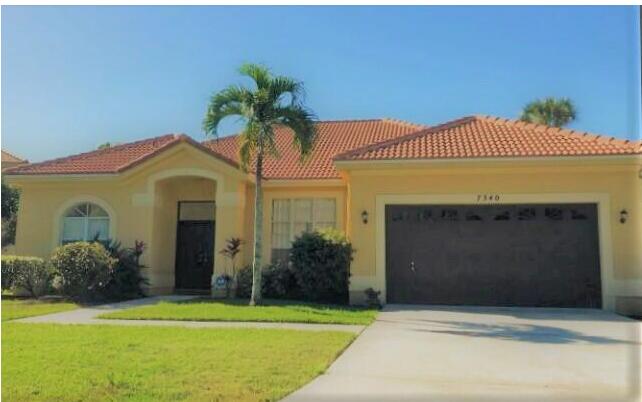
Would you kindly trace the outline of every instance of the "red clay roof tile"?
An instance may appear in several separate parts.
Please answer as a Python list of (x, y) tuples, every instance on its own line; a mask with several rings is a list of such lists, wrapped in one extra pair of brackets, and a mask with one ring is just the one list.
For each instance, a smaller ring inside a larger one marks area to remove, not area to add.
[(235, 161), (207, 147), (184, 134), (168, 134), (151, 138), (70, 156), (37, 163), (28, 164), (4, 170), (4, 174), (15, 175), (46, 175), (69, 174), (111, 174), (118, 173), (133, 167), (147, 160), (169, 148), (182, 142), (187, 142), (235, 167), (239, 167)]
[(5, 174), (94, 174), (117, 173), (132, 164), (178, 141), (180, 136), (173, 134), (169, 134), (152, 138), (79, 154), (38, 163), (34, 163), (13, 168), (7, 170)]
[(642, 143), (546, 126), (487, 116), (471, 116), (455, 120), (401, 137), (351, 150), (336, 156), (334, 160), (385, 160), (483, 158), (512, 157), (561, 156), (630, 155), (642, 153)]
[[(299, 155), (292, 145), (292, 132), (284, 127), (276, 127), (275, 131), (277, 148), (280, 158), (269, 157), (264, 160), (264, 178), (269, 179), (326, 179), (339, 177), (332, 160), (337, 154), (352, 149), (402, 136), (426, 127), (391, 119), (372, 120), (324, 121), (317, 123), (317, 140), (310, 156), (307, 160), (301, 163), (299, 159)], [(204, 145), (226, 156), (231, 159), (238, 160), (238, 136), (232, 136), (215, 140), (206, 141)]]
[[(281, 158), (268, 157), (265, 161), (264, 170), (266, 179), (330, 179), (340, 177), (332, 160), (432, 159), (447, 158), (613, 155), (642, 154), (642, 143), (623, 140), (497, 118), (481, 116), (467, 117), (429, 128), (422, 126), (390, 119), (333, 121), (317, 122), (318, 138), (311, 155), (305, 162), (300, 163), (298, 154), (292, 145), (292, 132), (283, 127), (276, 127), (276, 143)], [(119, 173), (148, 159), (181, 142), (187, 142), (233, 166), (238, 167), (238, 136), (231, 136), (199, 143), (184, 134), (169, 134), (148, 139), (44, 162), (24, 165), (9, 169), (4, 173), (14, 175), (96, 174)]]

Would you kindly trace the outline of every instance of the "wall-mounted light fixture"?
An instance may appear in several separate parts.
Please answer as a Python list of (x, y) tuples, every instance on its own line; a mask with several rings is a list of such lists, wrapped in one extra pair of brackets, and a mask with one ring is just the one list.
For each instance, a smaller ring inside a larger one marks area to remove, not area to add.
[(628, 217), (628, 212), (626, 209), (622, 209), (620, 212), (620, 223), (624, 224), (627, 221)]
[(367, 211), (365, 210), (363, 210), (361, 214), (362, 222), (365, 224), (369, 223), (368, 222), (368, 216), (369, 216)]

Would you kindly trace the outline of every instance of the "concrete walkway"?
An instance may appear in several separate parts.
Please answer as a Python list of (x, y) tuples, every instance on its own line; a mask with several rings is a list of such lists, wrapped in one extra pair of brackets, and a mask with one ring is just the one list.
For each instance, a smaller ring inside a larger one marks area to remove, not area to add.
[(129, 301), (83, 308), (69, 311), (19, 319), (12, 322), (32, 323), (75, 324), (100, 325), (141, 326), (175, 326), (197, 328), (251, 328), (284, 329), (320, 331), (344, 331), (359, 334), (365, 327), (360, 325), (324, 324), (253, 322), (202, 321), (140, 320), (104, 319), (97, 318), (99, 315), (136, 307), (156, 304), (162, 301), (177, 301), (193, 299), (200, 296), (190, 296), (172, 295), (170, 296), (160, 296), (144, 298)]
[(640, 401), (642, 390), (640, 365), (642, 360), (641, 339), (641, 323), (605, 311), (579, 309), (479, 308), (469, 307), (455, 308), (390, 305), (333, 364), (326, 373), (286, 398), (286, 402), (363, 401), (494, 401)]

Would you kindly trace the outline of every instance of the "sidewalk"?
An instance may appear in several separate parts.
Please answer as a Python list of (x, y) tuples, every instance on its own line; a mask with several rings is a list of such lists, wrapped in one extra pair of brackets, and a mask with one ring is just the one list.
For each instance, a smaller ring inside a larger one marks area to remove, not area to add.
[(328, 324), (287, 323), (269, 322), (240, 322), (218, 321), (138, 320), (106, 319), (97, 318), (99, 315), (136, 307), (156, 304), (162, 301), (177, 301), (193, 299), (199, 296), (169, 295), (171, 296), (159, 296), (137, 299), (124, 302), (81, 308), (76, 310), (18, 319), (11, 322), (29, 323), (72, 324), (101, 325), (140, 326), (175, 326), (193, 328), (253, 328), (276, 329), (308, 330), (315, 331), (344, 331), (359, 334), (366, 326), (358, 325)]

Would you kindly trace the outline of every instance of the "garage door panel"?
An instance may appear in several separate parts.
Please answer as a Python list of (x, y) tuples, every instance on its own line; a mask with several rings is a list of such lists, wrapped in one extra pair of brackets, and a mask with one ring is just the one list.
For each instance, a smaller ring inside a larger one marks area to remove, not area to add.
[(589, 307), (599, 307), (601, 298), (597, 227), (597, 207), (593, 204), (560, 205), (438, 206), (390, 205), (386, 207), (386, 277), (389, 302), (410, 303), (491, 305)]

